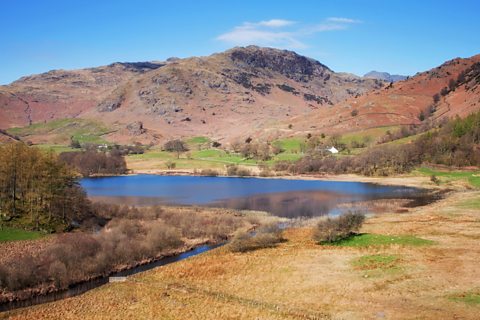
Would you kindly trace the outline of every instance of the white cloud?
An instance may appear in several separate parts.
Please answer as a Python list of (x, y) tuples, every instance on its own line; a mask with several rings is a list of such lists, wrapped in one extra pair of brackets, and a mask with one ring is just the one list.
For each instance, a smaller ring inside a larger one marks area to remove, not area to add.
[(285, 31), (277, 31), (267, 30), (264, 28), (259, 28), (260, 24), (245, 23), (241, 26), (237, 26), (231, 31), (219, 36), (215, 39), (235, 45), (247, 45), (252, 44), (290, 48), (303, 48), (306, 46), (295, 37), (294, 33)]
[(279, 19), (273, 19), (265, 21), (260, 21), (258, 24), (258, 25), (268, 27), (276, 28), (283, 27), (291, 25), (295, 23), (294, 21)]
[(264, 46), (272, 46), (280, 48), (284, 48), (299, 49), (309, 47), (302, 41), (302, 37), (309, 36), (317, 33), (330, 31), (347, 29), (350, 25), (361, 21), (347, 18), (331, 17), (326, 19), (322, 22), (316, 25), (304, 27), (295, 27), (296, 21), (280, 19), (274, 19), (257, 22), (245, 22), (241, 25), (235, 27), (231, 30), (216, 37), (217, 40), (233, 45), (247, 45), (254, 44)]
[(360, 23), (363, 21), (359, 20), (353, 19), (341, 17), (330, 17), (326, 19), (326, 20), (330, 22), (338, 23), (349, 24)]

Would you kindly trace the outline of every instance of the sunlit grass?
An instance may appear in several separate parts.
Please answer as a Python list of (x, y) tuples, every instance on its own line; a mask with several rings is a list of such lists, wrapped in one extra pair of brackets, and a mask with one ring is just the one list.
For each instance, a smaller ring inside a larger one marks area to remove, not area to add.
[(359, 234), (351, 236), (348, 238), (331, 243), (329, 245), (337, 246), (352, 247), (364, 247), (375, 246), (396, 245), (417, 246), (421, 246), (434, 244), (433, 241), (420, 238), (410, 235), (392, 236), (388, 235), (372, 234), (364, 233), (366, 234)]
[(8, 241), (23, 240), (30, 240), (37, 239), (43, 236), (44, 235), (40, 232), (31, 231), (27, 231), (20, 229), (5, 227), (1, 227), (0, 230), (0, 242)]
[(414, 171), (420, 174), (430, 176), (434, 175), (440, 178), (440, 183), (446, 183), (452, 181), (458, 180), (462, 180), (466, 181), (476, 188), (480, 188), (480, 171), (450, 171), (438, 170), (430, 168), (425, 167), (421, 167)]
[(92, 143), (99, 144), (108, 143), (101, 137), (111, 131), (105, 125), (100, 122), (86, 119), (69, 119), (58, 119), (47, 122), (37, 123), (28, 126), (22, 127), (11, 128), (7, 130), (10, 134), (18, 136), (23, 138), (34, 135), (55, 135), (59, 140), (68, 141), (71, 139), (76, 140), (81, 143)]
[(301, 144), (305, 141), (301, 138), (287, 138), (283, 139), (280, 139), (273, 142), (274, 145), (279, 147), (284, 150), (288, 153), (300, 152), (301, 150)]
[(480, 305), (480, 291), (472, 291), (474, 292), (469, 292), (461, 294), (451, 296), (450, 299), (457, 302), (461, 302), (472, 305)]

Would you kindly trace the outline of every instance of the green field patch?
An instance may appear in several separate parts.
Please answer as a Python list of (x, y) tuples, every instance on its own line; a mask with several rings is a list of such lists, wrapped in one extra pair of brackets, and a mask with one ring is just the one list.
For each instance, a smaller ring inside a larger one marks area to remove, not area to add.
[(283, 139), (280, 139), (273, 142), (273, 146), (274, 145), (282, 149), (287, 153), (297, 153), (301, 152), (301, 146), (303, 142), (304, 144), (304, 140), (300, 138), (287, 138)]
[(378, 139), (385, 135), (388, 131), (392, 132), (398, 129), (400, 126), (387, 126), (385, 127), (381, 127), (366, 129), (365, 130), (348, 133), (341, 136), (340, 142), (344, 143), (348, 145), (355, 141), (360, 143), (365, 142), (368, 146), (374, 142)]
[(471, 185), (476, 188), (480, 188), (480, 171), (450, 171), (434, 169), (426, 167), (421, 167), (416, 170), (416, 172), (422, 175), (432, 176), (434, 175), (440, 179), (440, 183), (446, 183), (457, 180), (462, 180), (466, 181)]
[(400, 258), (396, 255), (374, 254), (376, 255), (366, 255), (358, 258), (353, 261), (352, 264), (356, 269), (366, 270), (383, 269), (388, 269), (397, 268)]
[(388, 235), (372, 234), (365, 233), (363, 234), (359, 234), (353, 235), (345, 239), (334, 242), (330, 244), (334, 246), (351, 247), (362, 247), (377, 246), (396, 245), (419, 246), (431, 245), (435, 243), (433, 241), (420, 238), (410, 235), (392, 236)]
[(186, 143), (191, 144), (202, 144), (210, 142), (210, 139), (206, 137), (200, 136), (196, 136), (198, 137), (193, 137), (186, 140)]
[(464, 293), (450, 296), (449, 298), (454, 301), (459, 302), (461, 302), (472, 305), (480, 305), (480, 291), (476, 290), (478, 291), (468, 292)]
[(44, 144), (33, 145), (43, 151), (51, 151), (55, 153), (70, 152), (75, 152), (82, 151), (82, 149), (78, 149), (72, 148), (68, 146), (64, 145)]
[(203, 150), (195, 151), (191, 152), (193, 158), (220, 158), (224, 156), (225, 154), (225, 152), (221, 150), (215, 149), (205, 149), (207, 150)]
[(42, 135), (52, 135), (56, 136), (58, 140), (66, 141), (70, 141), (70, 138), (81, 143), (89, 143), (102, 144), (107, 142), (101, 137), (111, 131), (106, 126), (99, 122), (85, 119), (58, 119), (47, 122), (37, 123), (23, 127), (11, 128), (7, 130), (10, 134), (25, 138), (29, 136)]
[(5, 227), (1, 227), (0, 230), (0, 242), (10, 241), (21, 240), (31, 240), (40, 238), (44, 235), (41, 232), (29, 231), (24, 230), (20, 229)]
[(138, 160), (148, 160), (152, 159), (165, 160), (175, 159), (177, 158), (176, 153), (173, 153), (165, 151), (147, 151), (146, 153), (140, 154), (128, 155), (127, 157), (133, 160), (133, 159)]

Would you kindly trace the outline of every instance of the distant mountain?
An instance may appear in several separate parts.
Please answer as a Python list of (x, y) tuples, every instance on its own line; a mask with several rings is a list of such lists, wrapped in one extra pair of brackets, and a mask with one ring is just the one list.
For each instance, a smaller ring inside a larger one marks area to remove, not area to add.
[(387, 72), (370, 71), (363, 76), (365, 78), (376, 79), (385, 81), (390, 82), (395, 82), (407, 79), (408, 78), (407, 76), (399, 75), (392, 75)]
[[(34, 143), (69, 143), (71, 136), (87, 134), (93, 130), (105, 140), (120, 143), (138, 142), (159, 144), (168, 139), (198, 136), (205, 136), (223, 142), (250, 137), (270, 139), (297, 134), (345, 132), (361, 130), (372, 127), (420, 124), (419, 113), (434, 109), (433, 118), (461, 116), (480, 109), (480, 55), (465, 59), (455, 59), (429, 71), (421, 73), (396, 83), (335, 72), (316, 60), (285, 50), (249, 46), (235, 48), (205, 57), (175, 58), (162, 62), (115, 63), (106, 66), (70, 71), (60, 70), (24, 77), (6, 86), (0, 86), (0, 128), (24, 127), (37, 123), (19, 137)], [(75, 121), (50, 121), (74, 117)]]
[[(5, 129), (16, 126), (26, 126), (33, 123), (45, 123), (55, 119), (78, 118), (103, 122), (109, 133), (102, 138), (117, 142), (137, 141), (158, 143), (169, 138), (187, 136), (207, 136), (217, 139), (227, 139), (266, 131), (278, 122), (300, 115), (317, 113), (321, 109), (326, 109), (343, 100), (383, 87), (385, 82), (374, 79), (366, 79), (352, 75), (337, 73), (317, 61), (286, 50), (250, 46), (235, 48), (205, 57), (195, 57), (184, 59), (175, 58), (162, 62), (116, 63), (107, 66), (70, 71), (56, 70), (41, 74), (24, 77), (6, 86), (0, 86), (0, 128)], [(45, 136), (29, 137), (33, 142), (50, 139), (50, 132), (45, 132)], [(141, 122), (142, 130), (133, 132), (129, 129), (137, 122)]]

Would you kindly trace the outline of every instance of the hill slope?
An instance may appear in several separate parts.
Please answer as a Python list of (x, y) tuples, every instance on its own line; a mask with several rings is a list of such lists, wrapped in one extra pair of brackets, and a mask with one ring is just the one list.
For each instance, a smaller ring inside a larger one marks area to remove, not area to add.
[[(0, 86), (0, 128), (24, 127), (34, 123), (36, 130), (10, 130), (28, 135), (28, 139), (34, 142), (68, 142), (70, 136), (79, 136), (78, 122), (57, 121), (53, 127), (49, 122), (67, 118), (79, 118), (100, 128), (93, 140), (100, 141), (159, 143), (173, 137), (207, 136), (216, 140), (227, 141), (246, 136), (278, 137), (310, 132), (324, 133), (354, 131), (383, 126), (418, 124), (422, 112), (438, 119), (457, 115), (464, 116), (480, 108), (478, 87), (480, 55), (465, 59), (455, 59), (431, 70), (392, 84), (376, 79), (368, 79), (333, 71), (319, 62), (290, 51), (251, 46), (236, 48), (209, 56), (183, 59), (169, 59), (165, 62), (117, 63), (101, 67), (70, 71), (58, 70), (22, 78), (6, 86)], [(57, 123), (64, 123), (66, 127), (57, 127)]]
[(418, 74), (406, 80), (397, 82), (380, 89), (373, 90), (364, 95), (346, 100), (337, 104), (329, 110), (309, 117), (300, 116), (291, 121), (295, 127), (307, 130), (330, 132), (337, 132), (354, 131), (374, 127), (397, 125), (419, 124), (421, 118), (420, 114), (429, 115), (432, 110), (431, 118), (440, 120), (447, 117), (451, 118), (457, 115), (463, 117), (475, 111), (480, 109), (480, 54), (469, 58), (463, 59), (459, 58), (449, 61), (436, 68)]
[[(240, 135), (247, 131), (263, 130), (278, 122), (297, 115), (314, 113), (320, 108), (329, 107), (345, 99), (362, 94), (383, 85), (381, 81), (362, 78), (334, 72), (319, 62), (288, 51), (250, 46), (245, 48), (236, 48), (206, 57), (182, 59), (172, 59), (168, 62), (158, 63), (116, 63), (109, 66), (71, 71), (60, 70), (22, 78), (10, 85), (0, 87), (0, 127), (5, 128), (72, 117), (101, 120), (114, 131), (105, 138), (117, 141), (132, 140), (156, 140), (174, 136), (208, 135), (218, 138), (228, 138)], [(140, 137), (126, 127), (136, 121), (142, 121), (143, 129)]]

